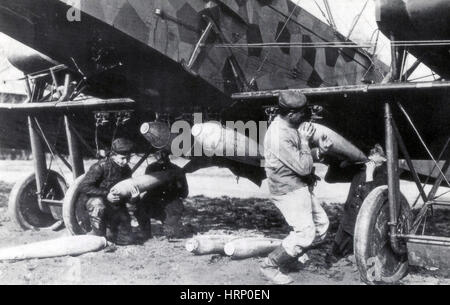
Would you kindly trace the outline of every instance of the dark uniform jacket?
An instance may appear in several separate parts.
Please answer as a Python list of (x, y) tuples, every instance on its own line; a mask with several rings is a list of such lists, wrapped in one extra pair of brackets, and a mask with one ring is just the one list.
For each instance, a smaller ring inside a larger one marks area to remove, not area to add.
[(356, 219), (360, 208), (362, 204), (365, 199), (373, 189), (379, 186), (387, 184), (387, 168), (385, 163), (375, 169), (373, 179), (374, 180), (370, 182), (366, 182), (366, 172), (365, 167), (358, 173), (354, 177), (352, 181), (347, 199), (344, 208), (344, 213), (341, 224), (343, 230), (349, 234), (353, 236)]
[[(182, 175), (177, 179), (168, 183), (161, 185), (153, 189), (146, 194), (145, 198), (154, 202), (169, 202), (181, 198), (187, 198), (189, 191), (186, 176)], [(148, 165), (145, 171), (145, 174), (150, 174), (154, 172), (169, 170), (178, 170), (182, 171), (180, 167), (170, 162), (167, 163), (155, 162), (149, 165)]]
[(131, 177), (132, 172), (129, 166), (121, 167), (115, 163), (112, 159), (108, 158), (107, 159), (99, 161), (90, 167), (89, 171), (86, 174), (81, 183), (79, 187), (81, 194), (85, 197), (86, 201), (89, 197), (102, 197), (106, 198), (110, 190), (114, 185), (123, 180)]

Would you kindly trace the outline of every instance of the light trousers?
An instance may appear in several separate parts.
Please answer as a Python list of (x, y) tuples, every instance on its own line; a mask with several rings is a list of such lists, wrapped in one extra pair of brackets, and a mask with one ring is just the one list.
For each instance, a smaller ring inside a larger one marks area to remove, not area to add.
[(292, 229), (291, 233), (282, 242), (283, 247), (290, 256), (297, 257), (303, 253), (303, 249), (309, 246), (315, 241), (319, 241), (325, 238), (329, 225), (329, 220), (326, 213), (315, 196), (309, 191), (308, 187), (304, 187), (284, 195), (272, 195), (272, 201), (282, 214), (288, 224)]

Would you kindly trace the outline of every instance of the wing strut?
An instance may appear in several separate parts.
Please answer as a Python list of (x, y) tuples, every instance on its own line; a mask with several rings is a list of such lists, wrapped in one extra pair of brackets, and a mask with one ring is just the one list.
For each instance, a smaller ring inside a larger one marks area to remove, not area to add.
[(194, 49), (188, 62), (186, 64), (182, 59), (182, 64), (186, 70), (191, 71), (192, 67), (201, 51), (201, 49), (204, 45), (204, 43), (208, 37), (213, 27), (213, 26), (212, 22), (209, 22), (202, 34)]
[(328, 0), (323, 0), (328, 16), (329, 21), (334, 31), (337, 31), (337, 27), (332, 13), (331, 8), (329, 4)]

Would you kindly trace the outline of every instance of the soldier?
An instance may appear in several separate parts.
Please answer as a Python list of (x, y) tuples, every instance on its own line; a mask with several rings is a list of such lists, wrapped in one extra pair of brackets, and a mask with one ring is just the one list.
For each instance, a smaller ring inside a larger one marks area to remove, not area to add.
[[(180, 174), (173, 180), (147, 192), (143, 197), (141, 206), (145, 210), (146, 219), (152, 218), (160, 220), (163, 224), (163, 230), (165, 235), (169, 238), (179, 238), (184, 237), (192, 231), (182, 225), (181, 219), (184, 208), (182, 200), (188, 196), (189, 190), (185, 174), (180, 167), (170, 162), (169, 153), (165, 150), (161, 150), (157, 156), (157, 161), (149, 165), (146, 169), (145, 174), (150, 174), (154, 172), (169, 170), (179, 170)], [(147, 231), (149, 224), (143, 224)]]
[(123, 202), (117, 194), (110, 192), (111, 188), (120, 181), (130, 178), (133, 173), (128, 165), (133, 147), (133, 143), (129, 140), (124, 138), (119, 138), (113, 141), (110, 155), (105, 159), (99, 161), (90, 167), (80, 185), (80, 190), (81, 194), (80, 199), (84, 201), (89, 214), (92, 230), (89, 234), (100, 236), (105, 236), (108, 224), (112, 235), (107, 237), (118, 244), (129, 244), (134, 241), (133, 234), (118, 235), (119, 226), (124, 226), (131, 233), (138, 230), (138, 223), (135, 215), (136, 209), (136, 204), (139, 198), (139, 190), (135, 187), (132, 192), (132, 199), (128, 202)]
[(368, 161), (355, 175), (352, 180), (349, 192), (344, 208), (344, 213), (334, 240), (331, 252), (326, 259), (329, 265), (336, 262), (340, 259), (353, 253), (353, 239), (356, 220), (360, 207), (365, 199), (373, 189), (379, 186), (387, 184), (387, 172), (386, 159), (383, 148), (377, 143), (370, 151)]
[(309, 247), (314, 241), (324, 239), (329, 225), (328, 217), (318, 201), (312, 194), (312, 188), (316, 181), (313, 172), (313, 160), (319, 161), (323, 153), (328, 151), (333, 143), (326, 137), (322, 137), (319, 141), (319, 148), (311, 149), (309, 142), (315, 131), (314, 126), (308, 122), (311, 116), (307, 102), (306, 96), (283, 91), (279, 97), (279, 113), (268, 129), (264, 139), (265, 161), (265, 168), (268, 180), (269, 189), (271, 193), (271, 200), (280, 211), (292, 229), (289, 235), (282, 241), (282, 245), (269, 254), (260, 265), (260, 270), (266, 278), (277, 284), (286, 284), (293, 282), (291, 278), (281, 270), (305, 253), (305, 248)]

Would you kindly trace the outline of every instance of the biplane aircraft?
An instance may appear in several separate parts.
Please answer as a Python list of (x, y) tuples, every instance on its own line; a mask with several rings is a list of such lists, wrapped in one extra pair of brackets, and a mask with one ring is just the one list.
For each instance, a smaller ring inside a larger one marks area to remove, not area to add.
[[(406, 274), (408, 265), (438, 264), (440, 268), (447, 265), (449, 238), (421, 235), (417, 234), (432, 206), (450, 204), (436, 198), (437, 190), (444, 181), (448, 184), (447, 172), (450, 164), (449, 143), (449, 78), (450, 0), (376, 0), (376, 12), (379, 29), (391, 40), (392, 62), (389, 68), (361, 46), (355, 43), (289, 0), (109, 0), (87, 1), (52, 0), (0, 0), (0, 31), (22, 44), (9, 55), (10, 62), (25, 73), (24, 82), (28, 98), (22, 103), (0, 104), (0, 146), (32, 150), (35, 169), (25, 180), (16, 184), (10, 196), (10, 207), (14, 219), (24, 229), (55, 227), (63, 222), (72, 234), (84, 234), (90, 226), (82, 205), (77, 204), (77, 186), (84, 172), (83, 157), (97, 157), (99, 147), (107, 147), (114, 137), (125, 135), (138, 143), (136, 153), (144, 155), (136, 168), (154, 151), (165, 148), (139, 132), (141, 125), (150, 122), (169, 128), (170, 124), (181, 119), (193, 123), (193, 113), (200, 113), (209, 120), (226, 121), (268, 121), (268, 109), (276, 105), (279, 91), (289, 90), (307, 95), (310, 103), (323, 109), (321, 123), (338, 133), (363, 152), (378, 142), (386, 144), (389, 184), (373, 191), (364, 203), (358, 218), (355, 239), (355, 253), (362, 280), (369, 283), (398, 281)], [(214, 165), (227, 167), (236, 175), (246, 177), (259, 185), (265, 177), (261, 163), (229, 157), (190, 157), (186, 172)], [(416, 183), (425, 205), (414, 216), (399, 189), (400, 176)], [(330, 164), (326, 178), (327, 182), (349, 181), (354, 165), (348, 160), (330, 157)], [(72, 171), (75, 181), (71, 186), (46, 163), (45, 153), (61, 159)], [(432, 82), (409, 82), (409, 75), (423, 62), (442, 78)], [(429, 194), (425, 193), (420, 179), (429, 175), (434, 185)], [(417, 58), (417, 63), (407, 70), (404, 62), (409, 53)], [(430, 160), (433, 166), (419, 166), (417, 160)]]

